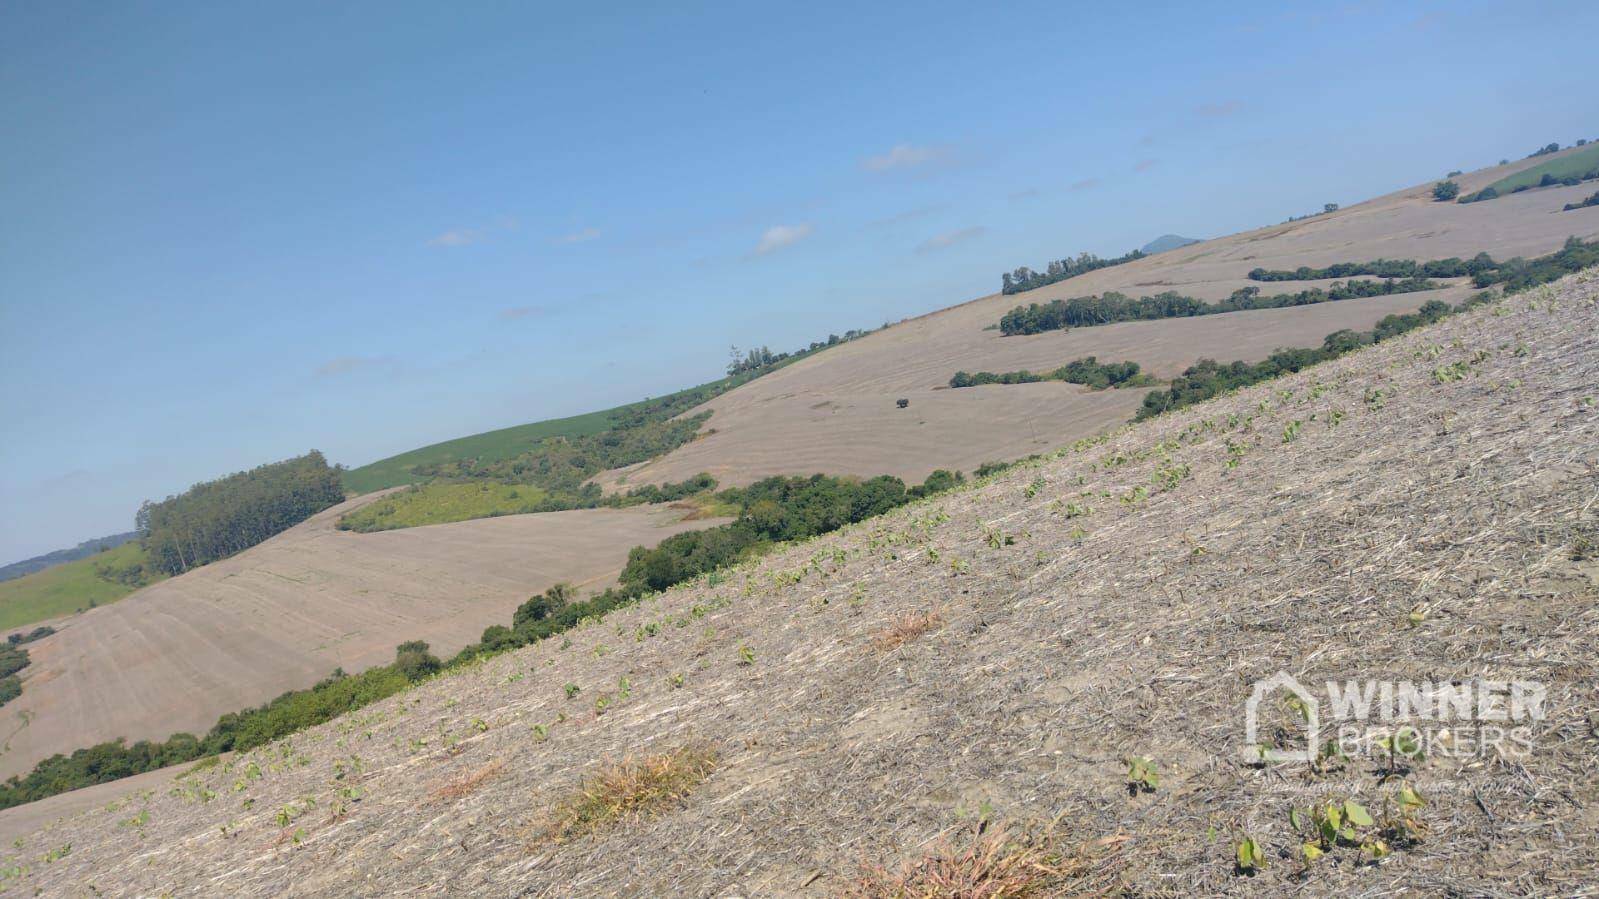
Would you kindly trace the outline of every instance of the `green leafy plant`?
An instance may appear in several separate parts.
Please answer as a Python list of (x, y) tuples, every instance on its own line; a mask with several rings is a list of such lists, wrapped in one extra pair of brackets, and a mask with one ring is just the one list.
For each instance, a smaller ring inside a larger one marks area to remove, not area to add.
[(1401, 758), (1417, 762), (1426, 756), (1420, 735), (1414, 728), (1400, 727), (1391, 734), (1378, 740), (1376, 745), (1388, 753), (1388, 775), (1391, 776), (1399, 770)]
[(1130, 795), (1135, 795), (1141, 792), (1154, 792), (1159, 786), (1160, 781), (1157, 769), (1153, 760), (1147, 757), (1135, 757), (1123, 759), (1128, 766), (1126, 777), (1126, 784)]
[(1244, 834), (1235, 846), (1236, 869), (1239, 873), (1251, 876), (1265, 868), (1267, 863), (1264, 851), (1259, 843), (1252, 835)]

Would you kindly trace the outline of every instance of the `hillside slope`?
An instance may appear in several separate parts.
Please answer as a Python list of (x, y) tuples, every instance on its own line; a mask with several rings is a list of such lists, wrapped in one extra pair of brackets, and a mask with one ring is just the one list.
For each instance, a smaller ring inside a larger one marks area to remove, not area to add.
[(504, 621), (525, 598), (560, 580), (598, 587), (618, 574), (632, 545), (656, 543), (674, 533), (718, 523), (714, 520), (682, 522), (682, 511), (659, 507), (589, 510), (498, 518), (363, 536), (333, 529), (338, 516), (365, 499), (335, 506), (250, 550), (141, 590), (125, 599), (70, 619), (55, 634), (29, 646), (33, 664), (23, 674), (23, 695), (0, 710), (0, 777), (28, 771), (39, 759), (120, 737), (162, 739), (177, 731), (203, 733), (224, 713), (263, 703), (287, 690), (306, 688), (338, 667), (354, 672), (393, 660), (395, 644), (418, 638), (447, 653), (478, 639), (485, 624)]
[[(137, 591), (138, 585), (120, 582), (101, 575), (100, 568), (114, 569), (141, 565), (146, 559), (137, 542), (127, 542), (101, 553), (53, 565), (16, 578), (0, 582), (0, 630), (17, 629), (113, 603)], [(157, 575), (145, 575), (153, 580)]]
[[(1599, 273), (1591, 271), (1302, 372), (1145, 423), (737, 569), (724, 578), (674, 590), (567, 635), (438, 679), (333, 723), (24, 836), (5, 861), (17, 892), (112, 895), (839, 895), (868, 863), (894, 864), (970, 834), (980, 818), (996, 829), (1049, 831), (1070, 864), (1058, 891), (1094, 893), (1123, 882), (1142, 894), (1573, 894), (1599, 878), (1599, 786), (1588, 773), (1599, 746), (1591, 714), (1599, 704), (1599, 576), (1592, 550), (1599, 533)], [(1343, 678), (1540, 680), (1548, 691), (1525, 758), (1465, 760), (1440, 752), (1398, 767), (1428, 802), (1416, 815), (1422, 838), (1375, 865), (1357, 864), (1361, 850), (1336, 845), (1298, 882), (1290, 807), (1353, 797), (1386, 820), (1401, 783), (1362, 761), (1325, 773), (1252, 761), (1243, 726), (1251, 685), (1279, 671), (1313, 683)], [(714, 748), (718, 760), (704, 782), (658, 814), (559, 842), (544, 837), (553, 809), (612, 760), (697, 743)], [(1129, 795), (1126, 757), (1149, 756), (1161, 772), (1155, 790)], [(1254, 878), (1236, 875), (1234, 843), (1246, 832), (1260, 843), (1265, 865)]]
[[(868, 476), (886, 472), (916, 482), (938, 467), (972, 470), (981, 462), (1012, 459), (1078, 439), (1129, 418), (1142, 399), (1138, 390), (1095, 393), (1075, 385), (1051, 383), (944, 390), (955, 371), (1045, 371), (1090, 354), (1103, 362), (1131, 360), (1159, 377), (1170, 378), (1203, 357), (1256, 362), (1282, 346), (1318, 346), (1325, 335), (1342, 328), (1367, 329), (1386, 314), (1413, 311), (1432, 298), (1457, 302), (1463, 293), (1416, 293), (1192, 319), (1168, 319), (1011, 337), (986, 329), (1017, 305), (1117, 291), (1136, 296), (1174, 291), (1214, 302), (1248, 285), (1289, 293), (1329, 282), (1250, 282), (1245, 275), (1255, 267), (1288, 269), (1381, 258), (1438, 259), (1486, 251), (1499, 259), (1557, 251), (1568, 236), (1599, 236), (1599, 206), (1560, 214), (1562, 207), (1593, 192), (1591, 186), (1549, 188), (1478, 204), (1435, 203), (1429, 182), (1326, 214), (1198, 243), (1012, 296), (995, 294), (896, 325), (754, 381), (692, 411), (714, 411), (706, 427), (715, 431), (652, 462), (601, 479), (602, 484), (678, 481), (704, 471), (731, 485), (771, 475), (819, 472)], [(1463, 190), (1476, 190), (1510, 173), (1541, 163), (1547, 157), (1474, 172), (1458, 178)], [(898, 398), (909, 399), (908, 409), (895, 408)]]
[(92, 556), (121, 545), (137, 537), (137, 533), (132, 531), (84, 541), (71, 548), (53, 551), (5, 565), (0, 567), (0, 583), (68, 562)]

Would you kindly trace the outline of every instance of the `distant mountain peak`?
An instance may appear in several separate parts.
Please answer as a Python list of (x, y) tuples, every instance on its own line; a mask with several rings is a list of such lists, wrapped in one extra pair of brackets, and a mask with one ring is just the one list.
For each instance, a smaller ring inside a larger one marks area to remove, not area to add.
[(1200, 242), (1200, 239), (1190, 238), (1174, 234), (1165, 234), (1150, 242), (1141, 248), (1141, 252), (1148, 254), (1155, 254), (1179, 248), (1188, 245)]

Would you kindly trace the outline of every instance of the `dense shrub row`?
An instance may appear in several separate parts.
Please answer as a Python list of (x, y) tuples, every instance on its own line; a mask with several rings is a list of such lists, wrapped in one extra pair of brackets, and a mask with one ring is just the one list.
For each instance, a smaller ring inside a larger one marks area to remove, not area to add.
[[(1341, 330), (1327, 336), (1320, 348), (1281, 349), (1260, 363), (1233, 362), (1225, 364), (1203, 358), (1164, 389), (1149, 392), (1134, 420), (1140, 420), (1199, 402), (1230, 390), (1267, 380), (1390, 338), (1488, 301), (1489, 293), (1477, 293), (1456, 307), (1436, 300), (1426, 302), (1416, 313), (1386, 316), (1370, 331)], [(1560, 251), (1534, 260), (1512, 259), (1490, 270), (1477, 273), (1473, 281), (1479, 287), (1500, 286), (1505, 294), (1515, 293), (1599, 264), (1599, 241), (1589, 243), (1571, 236)]]
[(1399, 280), (1357, 280), (1332, 284), (1326, 289), (1314, 288), (1290, 294), (1262, 296), (1259, 288), (1247, 287), (1234, 292), (1228, 299), (1213, 303), (1171, 292), (1134, 299), (1118, 292), (1016, 307), (1002, 317), (998, 327), (1006, 336), (1032, 334), (1074, 327), (1084, 327), (1119, 322), (1195, 316), (1250, 310), (1306, 305), (1357, 298), (1438, 289), (1441, 285), (1427, 279), (1410, 277)]
[(1492, 271), (1480, 273), (1473, 278), (1473, 284), (1480, 289), (1498, 285), (1507, 293), (1512, 293), (1555, 280), (1568, 274), (1599, 264), (1599, 240), (1585, 242), (1574, 236), (1568, 238), (1561, 250), (1549, 255), (1528, 260), (1518, 257), (1507, 261)]
[(1471, 276), (1497, 268), (1497, 263), (1486, 253), (1479, 253), (1468, 261), (1453, 257), (1447, 259), (1427, 261), (1379, 259), (1360, 263), (1352, 262), (1340, 263), (1321, 268), (1302, 266), (1292, 270), (1272, 270), (1256, 267), (1247, 274), (1249, 280), (1264, 282), (1289, 281), (1300, 281), (1367, 276), (1386, 278), (1447, 278)]
[(1154, 382), (1148, 375), (1140, 372), (1140, 366), (1135, 362), (1098, 363), (1096, 356), (1089, 356), (1066, 364), (1052, 371), (1040, 374), (1024, 370), (999, 374), (988, 372), (969, 373), (961, 370), (950, 379), (949, 385), (952, 389), (991, 384), (1011, 384), (1058, 381), (1085, 385), (1097, 390), (1113, 387), (1127, 387), (1146, 386)]
[(1569, 203), (1564, 206), (1562, 211), (1568, 211), (1595, 206), (1599, 206), (1599, 190), (1595, 193), (1582, 201), (1578, 203)]
[(29, 653), (18, 645), (30, 638), (23, 638), (14, 633), (8, 642), (0, 645), (0, 707), (21, 695), (22, 690), (20, 679), (16, 674), (30, 664)]
[(1259, 363), (1235, 362), (1224, 364), (1211, 359), (1203, 359), (1189, 368), (1166, 389), (1150, 391), (1134, 419), (1140, 420), (1206, 400), (1225, 392), (1287, 374), (1433, 322), (1455, 310), (1449, 304), (1434, 300), (1423, 305), (1417, 313), (1387, 316), (1371, 331), (1359, 332), (1346, 328), (1327, 336), (1321, 348), (1280, 349)]
[(1049, 262), (1045, 272), (1036, 272), (1026, 267), (1020, 267), (1009, 273), (1002, 273), (1002, 294), (1008, 295), (1037, 288), (1103, 268), (1122, 264), (1143, 258), (1146, 254), (1139, 250), (1134, 250), (1122, 256), (1106, 259), (1085, 252), (1074, 258), (1066, 258)]
[(343, 500), (340, 467), (329, 466), (321, 453), (314, 450), (305, 455), (196, 485), (182, 494), (157, 503), (147, 502), (137, 511), (136, 526), (151, 566), (171, 576), (247, 549)]

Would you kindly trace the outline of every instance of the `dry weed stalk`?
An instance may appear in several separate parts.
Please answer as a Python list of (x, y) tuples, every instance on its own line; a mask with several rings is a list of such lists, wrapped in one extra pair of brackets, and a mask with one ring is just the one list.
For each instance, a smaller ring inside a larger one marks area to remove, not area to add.
[(874, 635), (872, 639), (873, 646), (880, 651), (886, 652), (891, 651), (920, 636), (943, 626), (944, 620), (938, 612), (934, 611), (907, 613), (896, 618), (885, 628)]
[(597, 774), (583, 781), (575, 795), (557, 804), (541, 834), (544, 840), (564, 841), (645, 816), (683, 799), (713, 771), (717, 763), (716, 753), (709, 746), (694, 744), (669, 752), (605, 764)]
[(893, 870), (881, 865), (865, 865), (856, 881), (846, 887), (844, 894), (852, 899), (1022, 899), (1026, 897), (1058, 895), (1067, 890), (1067, 882), (1085, 872), (1086, 863), (1066, 858), (1043, 839), (1013, 838), (1001, 829), (984, 834), (978, 828), (964, 845), (958, 846), (946, 840), (919, 859)]
[(504, 760), (495, 760), (471, 773), (433, 790), (428, 797), (433, 801), (455, 801), (470, 795), (487, 782), (499, 776), (505, 765)]

